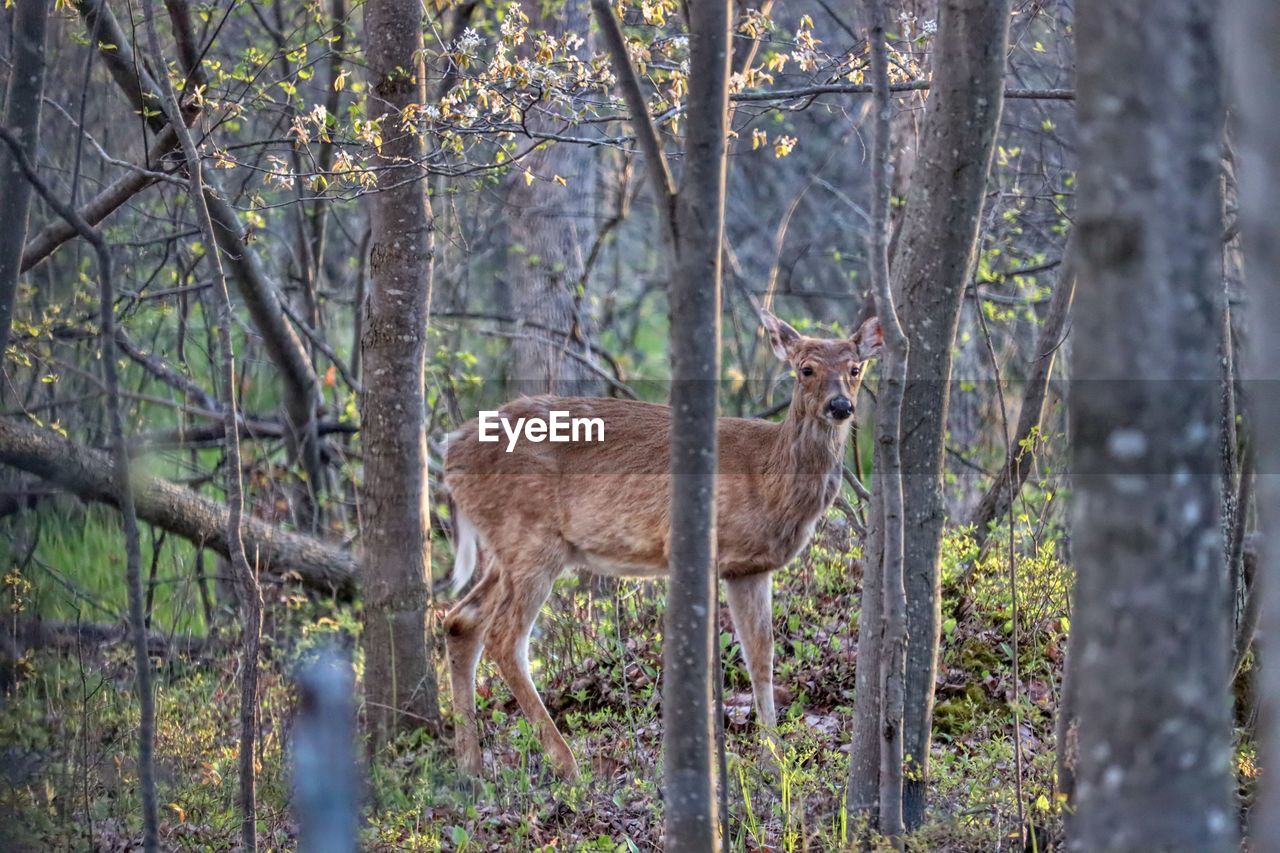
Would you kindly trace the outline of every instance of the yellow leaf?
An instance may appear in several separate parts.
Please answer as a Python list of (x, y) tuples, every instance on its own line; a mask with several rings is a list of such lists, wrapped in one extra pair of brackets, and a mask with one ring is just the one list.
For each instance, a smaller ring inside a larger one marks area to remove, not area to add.
[(531, 185), (534, 180), (534, 176), (532, 172), (526, 171), (524, 174), (526, 185)]

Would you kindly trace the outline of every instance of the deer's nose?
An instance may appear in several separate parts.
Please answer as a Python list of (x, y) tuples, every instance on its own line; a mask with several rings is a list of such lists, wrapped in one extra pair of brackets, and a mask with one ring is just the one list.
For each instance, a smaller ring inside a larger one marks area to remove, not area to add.
[(846, 397), (841, 395), (833, 398), (827, 403), (827, 411), (835, 420), (844, 420), (852, 416), (854, 409), (853, 403)]

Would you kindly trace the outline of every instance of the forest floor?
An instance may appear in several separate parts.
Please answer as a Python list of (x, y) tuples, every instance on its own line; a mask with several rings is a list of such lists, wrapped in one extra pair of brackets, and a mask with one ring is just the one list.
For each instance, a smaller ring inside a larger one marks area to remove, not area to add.
[[(626, 582), (601, 590), (570, 576), (560, 583), (540, 622), (531, 648), (542, 693), (583, 766), (583, 780), (569, 785), (550, 778), (533, 734), (487, 661), (481, 666), (479, 699), (487, 769), (479, 787), (462, 784), (446, 744), (422, 732), (404, 736), (367, 761), (362, 848), (373, 850), (656, 850), (661, 842), (660, 740), (661, 586)], [(1015, 731), (1022, 749), (1021, 803), (1024, 820), (1052, 837), (1062, 818), (1053, 793), (1053, 722), (1065, 649), (1069, 571), (1057, 560), (1054, 537), (1027, 523), (1017, 535), (1021, 680), (1014, 684), (1007, 536), (981, 556), (965, 531), (949, 532), (943, 551), (943, 619), (928, 822), (910, 838), (911, 850), (1020, 850)], [(774, 762), (763, 761), (746, 674), (725, 608), (721, 608), (731, 839), (733, 850), (828, 850), (844, 848), (855, 833), (843, 810), (853, 700), (860, 585), (859, 554), (838, 523), (830, 523), (810, 550), (775, 578), (776, 680), (783, 747)], [(138, 713), (127, 646), (30, 650), (8, 674), (0, 721), (0, 841), (6, 849), (131, 849), (140, 839), (134, 758)], [(196, 653), (157, 659), (157, 769), (163, 845), (178, 850), (228, 849), (237, 840), (236, 785), (237, 678), (241, 663), (230, 642), (216, 636)], [(294, 704), (290, 675), (312, 648), (332, 641), (358, 649), (359, 615), (352, 607), (312, 599), (284, 586), (271, 589), (261, 692), (259, 832), (261, 849), (292, 849), (297, 833), (288, 807), (287, 744)], [(48, 577), (27, 579), (15, 568), (5, 582), (14, 620), (49, 608)], [(157, 613), (157, 626), (185, 621), (174, 613)], [(442, 567), (449, 553), (442, 544), (435, 555)]]

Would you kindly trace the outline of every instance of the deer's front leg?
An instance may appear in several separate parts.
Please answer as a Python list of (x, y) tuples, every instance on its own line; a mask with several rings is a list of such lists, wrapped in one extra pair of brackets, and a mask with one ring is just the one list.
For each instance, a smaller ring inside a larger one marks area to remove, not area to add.
[(776, 734), (776, 718), (773, 689), (773, 658), (774, 646), (772, 612), (771, 577), (768, 572), (726, 580), (727, 598), (734, 626), (740, 640), (751, 681), (759, 724), (767, 736), (771, 738)]

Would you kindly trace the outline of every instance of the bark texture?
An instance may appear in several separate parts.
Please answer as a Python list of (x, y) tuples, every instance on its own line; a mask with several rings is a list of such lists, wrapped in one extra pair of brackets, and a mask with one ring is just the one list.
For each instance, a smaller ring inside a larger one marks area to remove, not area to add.
[(1071, 850), (1238, 849), (1231, 758), (1229, 623), (1219, 515), (1217, 425), (1219, 388), (1217, 354), (1222, 232), (1218, 186), (1223, 113), (1213, 0), (1080, 1), (1078, 8), (1080, 171), (1076, 231), (1082, 285), (1077, 295), (1069, 402), (1073, 485), (1073, 548), (1078, 579), (1072, 654), (1077, 668), (1078, 733), (1077, 808), (1069, 836)]
[[(363, 577), (366, 720), (376, 739), (419, 725), (437, 726), (439, 714), (432, 645), (428, 624), (430, 549), (427, 522), (424, 362), (432, 276), (433, 222), (425, 180), (411, 178), (425, 152), (420, 134), (397, 130), (388, 133), (375, 163), (395, 178), (370, 197), (372, 245), (361, 349), (365, 383), (361, 403), (364, 449), (362, 535), (365, 551)], [(421, 5), (413, 0), (374, 0), (365, 4), (365, 42), (371, 88), (366, 109), (371, 118), (381, 116), (387, 128), (400, 128), (400, 114), (408, 105), (425, 103)]]
[(908, 642), (904, 577), (904, 497), (900, 434), (903, 398), (908, 368), (908, 343), (896, 310), (889, 277), (888, 252), (891, 179), (889, 174), (891, 117), (893, 110), (889, 89), (884, 0), (874, 0), (870, 5), (870, 47), (875, 116), (872, 151), (872, 218), (869, 265), (876, 309), (884, 336), (880, 392), (876, 415), (875, 437), (879, 462), (873, 499), (879, 501), (883, 552), (881, 566), (883, 604), (879, 680), (880, 732), (879, 745), (879, 826), (882, 833), (900, 847), (903, 830), (903, 730), (905, 659)]
[(1261, 597), (1260, 614), (1263, 649), (1259, 710), (1260, 762), (1265, 769), (1250, 818), (1250, 847), (1259, 850), (1274, 850), (1280, 835), (1280, 779), (1274, 770), (1280, 767), (1280, 638), (1280, 573), (1280, 444), (1275, 438), (1280, 435), (1280, 338), (1274, 331), (1280, 321), (1280, 230), (1275, 215), (1275, 201), (1280, 195), (1280, 66), (1280, 6), (1269, 0), (1232, 0), (1226, 4), (1235, 98), (1233, 113), (1238, 122), (1239, 186), (1241, 227), (1249, 301), (1249, 347), (1242, 369), (1257, 442), (1257, 503), (1259, 528), (1267, 534), (1262, 540), (1258, 576), (1263, 581), (1253, 595)]
[[(17, 138), (28, 158), (34, 163), (38, 140), (41, 99), (44, 87), (46, 26), (50, 11), (50, 0), (17, 0), (14, 13), (11, 63), (2, 124)], [(0, 146), (0, 198), (3, 202), (6, 228), (0, 229), (0, 363), (7, 347), (27, 228), (32, 189), (7, 147)]]
[(664, 635), (663, 715), (665, 775), (665, 844), (670, 851), (709, 851), (719, 846), (713, 716), (713, 655), (717, 654), (715, 512), (718, 395), (720, 360), (721, 251), (724, 223), (731, 6), (728, 0), (709, 0), (690, 6), (690, 81), (684, 169), (675, 205), (675, 268), (670, 294), (672, 377), (672, 495), (670, 545), (670, 576)]
[[(107, 454), (81, 446), (52, 432), (8, 419), (0, 419), (0, 462), (34, 474), (84, 499), (120, 507), (120, 493), (112, 477), (112, 464)], [(307, 585), (322, 592), (349, 598), (355, 591), (358, 563), (353, 555), (306, 536), (284, 531), (251, 516), (244, 518), (242, 533), (250, 559), (258, 562), (260, 573), (280, 575), (293, 572)], [(229, 552), (227, 538), (228, 508), (191, 490), (135, 471), (131, 477), (138, 518), (226, 556)]]

